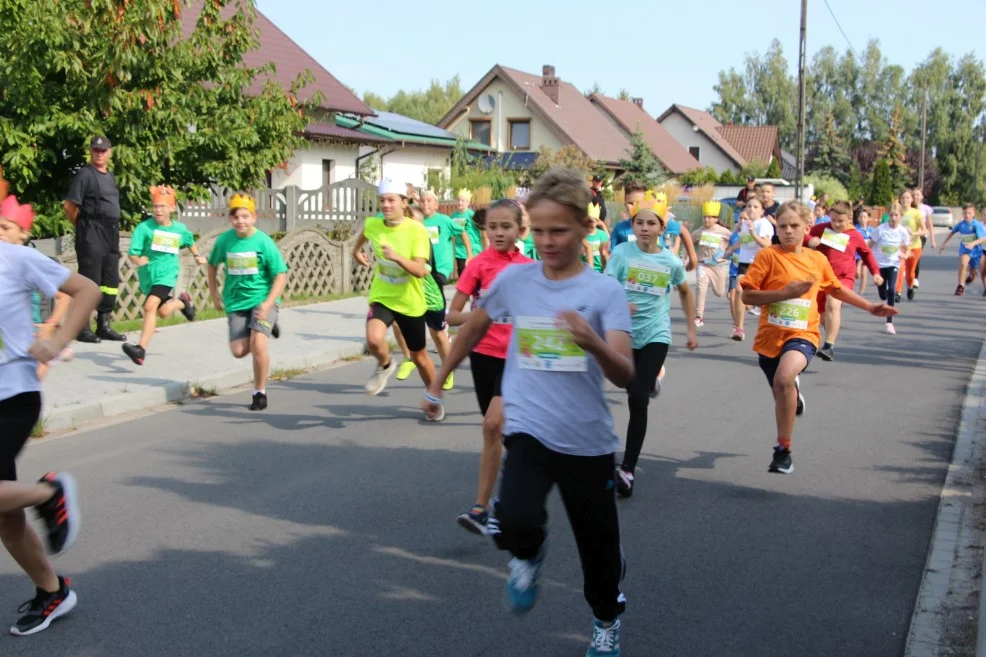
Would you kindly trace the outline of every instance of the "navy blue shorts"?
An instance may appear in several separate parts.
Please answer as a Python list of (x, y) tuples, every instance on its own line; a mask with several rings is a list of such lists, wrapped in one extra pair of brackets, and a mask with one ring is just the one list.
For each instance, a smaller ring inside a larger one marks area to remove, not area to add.
[(774, 358), (759, 355), (759, 366), (766, 376), (769, 386), (773, 387), (774, 379), (777, 369), (784, 354), (790, 351), (797, 351), (803, 354), (807, 361), (805, 367), (809, 364), (817, 351), (817, 348), (811, 342), (798, 338), (787, 341), (782, 347), (781, 354)]

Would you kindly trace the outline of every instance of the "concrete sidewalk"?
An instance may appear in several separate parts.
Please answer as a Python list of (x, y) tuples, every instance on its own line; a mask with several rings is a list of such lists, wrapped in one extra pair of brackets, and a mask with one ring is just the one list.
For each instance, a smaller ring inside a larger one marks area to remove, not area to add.
[[(56, 362), (43, 385), (45, 431), (75, 428), (89, 422), (151, 407), (185, 398), (192, 385), (221, 390), (250, 383), (253, 379), (251, 358), (235, 359), (229, 352), (226, 320), (211, 320), (161, 328), (152, 340), (144, 366), (137, 366), (123, 353), (119, 342), (105, 342), (95, 345), (74, 343), (75, 359), (69, 362)], [(281, 339), (271, 341), (271, 369), (306, 369), (321, 366), (363, 353), (367, 302), (364, 296), (337, 301), (283, 309), (280, 315)], [(129, 333), (128, 340), (135, 341), (139, 334)]]

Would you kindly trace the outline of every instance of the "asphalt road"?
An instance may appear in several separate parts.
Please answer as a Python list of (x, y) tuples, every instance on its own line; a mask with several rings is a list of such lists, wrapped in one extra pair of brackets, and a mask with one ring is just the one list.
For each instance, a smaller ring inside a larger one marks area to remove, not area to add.
[[(248, 413), (248, 392), (197, 402), (143, 418), (28, 446), (19, 466), (25, 478), (49, 469), (71, 470), (79, 477), (86, 523), (77, 546), (56, 564), (78, 587), (78, 610), (43, 635), (22, 639), (0, 636), (2, 656), (63, 654), (79, 657), (366, 655), (424, 656), (582, 655), (592, 619), (582, 598), (579, 562), (557, 495), (550, 504), (552, 538), (541, 600), (531, 615), (517, 620), (501, 607), (507, 555), (458, 527), (453, 519), (473, 502), (480, 428), (469, 372), (461, 369), (441, 426), (420, 421), (418, 379), (395, 384), (375, 399), (361, 392), (372, 365), (364, 360), (271, 386), (268, 412)], [(653, 408), (634, 498), (619, 504), (629, 570), (622, 642), (625, 656), (900, 656), (924, 564), (965, 387), (982, 342), (986, 304), (977, 285), (966, 298), (953, 298), (955, 257), (926, 259), (918, 299), (904, 304), (896, 337), (884, 336), (881, 321), (850, 310), (834, 363), (815, 362), (802, 378), (809, 407), (794, 436), (795, 475), (767, 475), (774, 435), (772, 402), (749, 343), (731, 343), (725, 301), (711, 298), (698, 352), (672, 349), (664, 391)], [(0, 559), (0, 610), (5, 623), (34, 591), (9, 559)], [(610, 397), (621, 434), (627, 418), (624, 396), (614, 389)], [(675, 340), (683, 343), (682, 321), (676, 317)]]

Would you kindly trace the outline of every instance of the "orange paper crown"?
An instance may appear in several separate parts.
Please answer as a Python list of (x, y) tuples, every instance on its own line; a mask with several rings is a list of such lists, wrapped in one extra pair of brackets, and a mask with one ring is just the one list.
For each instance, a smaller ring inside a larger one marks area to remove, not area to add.
[(150, 187), (150, 192), (152, 200), (152, 204), (157, 205), (175, 205), (176, 201), (176, 197), (174, 189), (172, 187), (163, 185)]

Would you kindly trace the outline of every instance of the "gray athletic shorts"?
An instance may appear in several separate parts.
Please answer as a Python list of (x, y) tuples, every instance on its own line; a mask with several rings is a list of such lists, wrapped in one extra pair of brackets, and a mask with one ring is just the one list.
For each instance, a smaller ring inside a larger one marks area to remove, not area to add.
[(255, 317), (256, 309), (245, 311), (235, 311), (228, 313), (229, 342), (233, 342), (242, 339), (249, 339), (251, 330), (261, 333), (269, 338), (273, 327), (278, 318), (278, 307), (275, 303), (269, 311), (265, 320), (259, 322)]

